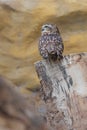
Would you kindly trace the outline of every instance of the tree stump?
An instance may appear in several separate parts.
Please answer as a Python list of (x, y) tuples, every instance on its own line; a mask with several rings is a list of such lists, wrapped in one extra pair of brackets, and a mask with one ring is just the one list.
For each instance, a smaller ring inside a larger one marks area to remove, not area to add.
[(35, 63), (35, 67), (41, 84), (41, 93), (42, 97), (45, 102), (47, 106), (47, 114), (46, 116), (48, 124), (50, 124), (53, 129), (60, 130), (87, 130), (87, 53), (82, 53), (78, 54), (72, 54), (64, 56), (64, 57), (61, 61), (51, 62), (47, 60), (45, 60), (39, 61)]

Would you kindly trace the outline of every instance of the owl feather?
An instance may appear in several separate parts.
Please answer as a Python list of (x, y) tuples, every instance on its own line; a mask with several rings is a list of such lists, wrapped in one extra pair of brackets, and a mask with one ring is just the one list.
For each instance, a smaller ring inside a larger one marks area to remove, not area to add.
[(44, 59), (48, 59), (55, 60), (60, 59), (58, 60), (62, 59), (63, 56), (62, 55), (64, 48), (63, 42), (61, 37), (60, 34), (60, 33), (56, 25), (50, 24), (46, 24), (42, 26), (41, 36), (39, 42), (39, 48), (40, 54)]

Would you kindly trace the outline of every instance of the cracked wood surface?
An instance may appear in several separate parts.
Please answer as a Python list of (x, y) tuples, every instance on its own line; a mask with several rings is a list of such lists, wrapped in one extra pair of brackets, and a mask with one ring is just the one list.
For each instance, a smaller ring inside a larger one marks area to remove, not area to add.
[(42, 98), (45, 102), (47, 106), (47, 115), (46, 115), (48, 123), (49, 124), (55, 129), (64, 130), (87, 130), (87, 53), (81, 53), (79, 54), (72, 54), (64, 56), (63, 60), (54, 62), (55, 63), (47, 61), (49, 60), (44, 60), (36, 62), (35, 65), (36, 71), (40, 80), (41, 86), (41, 94)]

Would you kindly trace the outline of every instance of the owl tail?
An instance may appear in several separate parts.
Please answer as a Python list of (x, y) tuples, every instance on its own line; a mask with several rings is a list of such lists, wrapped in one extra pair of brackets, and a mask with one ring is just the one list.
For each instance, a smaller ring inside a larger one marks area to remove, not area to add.
[(57, 53), (53, 54), (50, 54), (49, 57), (51, 60), (56, 61), (57, 59)]

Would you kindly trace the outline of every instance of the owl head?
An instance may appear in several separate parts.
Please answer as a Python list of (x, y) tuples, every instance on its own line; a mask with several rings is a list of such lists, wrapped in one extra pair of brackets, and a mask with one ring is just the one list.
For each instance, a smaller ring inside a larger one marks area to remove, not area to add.
[(44, 24), (42, 27), (41, 31), (42, 35), (46, 34), (50, 34), (59, 33), (58, 27), (54, 24)]

